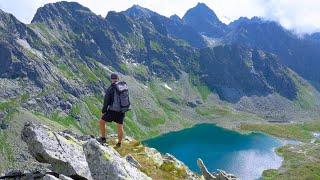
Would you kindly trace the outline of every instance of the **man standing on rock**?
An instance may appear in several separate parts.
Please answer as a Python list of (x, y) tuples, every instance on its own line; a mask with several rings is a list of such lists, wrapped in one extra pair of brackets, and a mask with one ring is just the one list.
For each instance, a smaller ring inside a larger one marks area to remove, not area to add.
[(106, 122), (116, 122), (117, 124), (118, 136), (118, 142), (116, 146), (117, 147), (121, 147), (121, 144), (123, 136), (123, 125), (125, 114), (126, 111), (130, 110), (130, 104), (129, 97), (128, 88), (126, 83), (122, 81), (119, 81), (119, 78), (117, 74), (113, 73), (110, 76), (111, 81), (111, 85), (108, 88), (105, 93), (104, 101), (102, 111), (102, 116), (100, 120), (99, 119), (100, 133), (100, 138), (97, 140), (101, 143), (106, 143), (106, 128), (105, 126)]

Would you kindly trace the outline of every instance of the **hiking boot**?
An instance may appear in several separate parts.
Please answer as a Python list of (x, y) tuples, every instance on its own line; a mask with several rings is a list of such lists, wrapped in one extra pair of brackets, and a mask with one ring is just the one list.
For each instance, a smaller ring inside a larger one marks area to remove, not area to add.
[(101, 144), (105, 144), (106, 142), (106, 138), (104, 137), (100, 137), (96, 140)]
[(121, 143), (118, 142), (115, 147), (116, 148), (120, 148), (121, 147)]

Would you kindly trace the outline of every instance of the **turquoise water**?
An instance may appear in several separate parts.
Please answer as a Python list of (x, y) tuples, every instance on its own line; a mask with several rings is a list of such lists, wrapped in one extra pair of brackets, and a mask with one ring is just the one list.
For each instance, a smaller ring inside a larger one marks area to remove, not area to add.
[(201, 124), (188, 129), (170, 133), (151, 139), (145, 141), (142, 143), (155, 148), (162, 153), (170, 153), (183, 162), (193, 171), (200, 172), (200, 171), (196, 163), (197, 158), (201, 158), (203, 160), (209, 171), (214, 171), (217, 169), (221, 169), (234, 174), (244, 180), (259, 179), (264, 169), (279, 168), (283, 159), (275, 154), (274, 149), (282, 145), (281, 141), (275, 138), (259, 133), (241, 134), (237, 132), (218, 127), (212, 124)]

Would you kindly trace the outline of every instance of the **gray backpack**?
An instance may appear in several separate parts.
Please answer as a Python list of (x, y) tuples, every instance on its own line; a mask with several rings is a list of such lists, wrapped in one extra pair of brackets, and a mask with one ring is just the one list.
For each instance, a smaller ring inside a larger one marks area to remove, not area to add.
[(118, 112), (126, 112), (130, 110), (130, 105), (129, 94), (128, 87), (126, 83), (127, 82), (122, 81), (121, 82), (117, 82), (114, 91), (114, 96), (112, 105), (109, 108), (110, 110)]

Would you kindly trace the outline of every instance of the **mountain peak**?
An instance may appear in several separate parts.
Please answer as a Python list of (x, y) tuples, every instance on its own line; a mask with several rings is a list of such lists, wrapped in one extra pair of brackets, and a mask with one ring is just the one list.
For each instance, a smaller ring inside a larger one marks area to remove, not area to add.
[(80, 4), (76, 2), (75, 2), (59, 1), (61, 2), (51, 3), (46, 4), (42, 7), (38, 8), (38, 9), (34, 17), (31, 22), (33, 23), (36, 22), (41, 22), (46, 21), (49, 19), (56, 19), (60, 17), (73, 16), (80, 13), (93, 14), (90, 10), (89, 8), (85, 7)]
[(29, 35), (33, 34), (26, 26), (26, 25), (19, 21), (16, 17), (11, 14), (4, 11), (0, 9), (0, 34), (2, 35), (3, 32), (6, 32), (11, 34), (11, 36), (14, 34), (20, 37), (21, 38), (26, 37), (26, 36), (29, 32)]
[(170, 19), (175, 22), (182, 22), (182, 20), (178, 15), (174, 14), (175, 15), (170, 16)]
[(204, 3), (198, 2), (196, 6), (194, 7), (196, 8), (200, 8), (212, 10)]
[(136, 4), (134, 5), (125, 11), (123, 12), (127, 15), (131, 17), (137, 18), (142, 17), (150, 17), (156, 14), (156, 13), (146, 8), (142, 7), (139, 5)]
[(188, 10), (184, 16), (183, 19), (184, 22), (192, 27), (198, 31), (198, 32), (207, 36), (214, 37), (220, 37), (225, 33), (227, 26), (219, 20), (219, 19), (213, 10), (209, 8), (206, 4), (202, 3), (198, 3), (196, 6)]
[(220, 21), (213, 10), (208, 7), (205, 3), (201, 3), (199, 2), (196, 6), (188, 10), (185, 15), (186, 17), (189, 14), (198, 14), (200, 16), (210, 16), (208, 17), (212, 18), (217, 21)]

